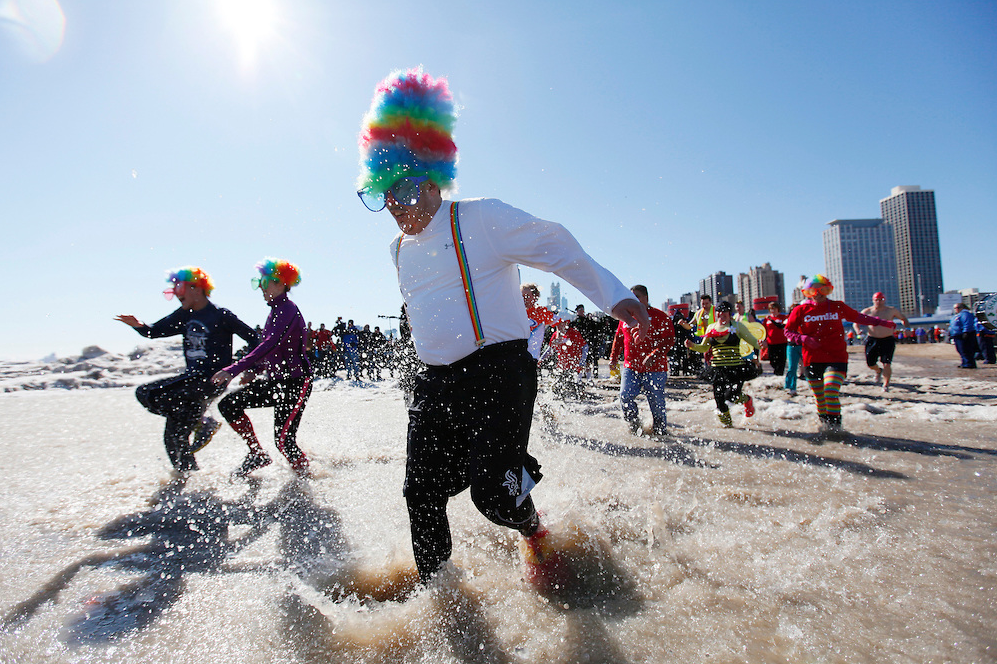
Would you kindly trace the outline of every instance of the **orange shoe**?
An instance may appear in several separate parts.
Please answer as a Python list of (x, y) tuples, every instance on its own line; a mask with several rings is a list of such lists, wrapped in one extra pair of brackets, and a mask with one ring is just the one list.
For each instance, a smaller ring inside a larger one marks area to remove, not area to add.
[(524, 537), (520, 542), (520, 547), (525, 561), (526, 575), (527, 581), (539, 589), (548, 591), (563, 587), (568, 577), (566, 564), (561, 555), (554, 549), (549, 537), (549, 531), (542, 525), (531, 537)]

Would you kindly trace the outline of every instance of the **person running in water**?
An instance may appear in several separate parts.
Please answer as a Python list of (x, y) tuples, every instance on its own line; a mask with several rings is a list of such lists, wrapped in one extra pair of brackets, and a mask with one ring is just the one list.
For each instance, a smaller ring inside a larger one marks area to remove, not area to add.
[[(456, 175), (457, 149), (451, 136), (456, 117), (453, 100), (445, 78), (434, 79), (419, 68), (392, 73), (379, 84), (359, 136), (361, 167), (357, 193), (371, 212), (388, 211), (400, 230), (389, 245), (418, 355), (427, 367), (417, 375), (409, 416), (404, 494), (408, 508), (414, 555), (420, 577), (425, 582), (439, 572), (453, 552), (447, 509), (449, 499), (469, 488), (474, 506), (491, 522), (521, 533), (530, 576), (556, 557), (529, 492), (541, 477), (539, 463), (527, 452), (537, 387), (536, 362), (528, 351), (529, 323), (520, 289), (519, 264), (553, 272), (570, 283), (596, 305), (646, 332), (648, 323), (646, 310), (616, 277), (593, 260), (563, 226), (540, 219), (496, 199), (444, 200), (444, 193), (452, 189)], [(542, 584), (546, 574), (530, 577)]]
[(530, 334), (528, 338), (528, 349), (531, 355), (539, 362), (543, 348), (547, 328), (556, 325), (560, 319), (558, 315), (545, 307), (537, 306), (540, 295), (539, 287), (535, 283), (529, 282), (522, 284), (520, 288), (530, 325)]
[(808, 299), (792, 310), (786, 323), (785, 333), (790, 342), (800, 345), (802, 349), (802, 358), (807, 380), (815, 397), (819, 421), (819, 430), (813, 442), (820, 443), (829, 438), (836, 438), (843, 435), (839, 395), (847, 373), (848, 355), (843, 324), (847, 321), (864, 325), (881, 326), (892, 329), (896, 326), (893, 322), (860, 313), (842, 302), (829, 300), (828, 296), (833, 290), (833, 285), (824, 275), (818, 274), (802, 284), (803, 295)]
[[(892, 359), (895, 351), (896, 345), (893, 329), (879, 326), (868, 326), (867, 337), (865, 344), (865, 356), (868, 367), (876, 373), (875, 383), (882, 383), (884, 392), (888, 392), (892, 373)], [(861, 314), (889, 320), (900, 319), (906, 328), (910, 324), (901, 311), (885, 303), (885, 295), (881, 292), (876, 292), (873, 296), (873, 305), (862, 310)], [(853, 330), (856, 335), (860, 335), (860, 328), (859, 324), (853, 324)], [(882, 368), (877, 364), (882, 362)]]
[[(214, 372), (232, 362), (232, 339), (234, 334), (243, 339), (251, 349), (259, 343), (259, 336), (255, 330), (240, 320), (229, 310), (217, 307), (207, 299), (214, 287), (210, 277), (201, 268), (190, 266), (168, 273), (167, 281), (172, 285), (163, 292), (167, 300), (177, 297), (181, 306), (177, 310), (150, 326), (140, 321), (134, 315), (118, 315), (115, 319), (132, 327), (145, 338), (157, 338), (182, 335), (186, 369), (183, 374), (139, 386), (135, 393), (140, 403), (151, 412), (165, 417), (164, 444), (173, 467), (181, 473), (198, 469), (194, 453), (205, 446), (220, 425), (211, 418), (201, 419), (209, 401), (223, 391), (210, 381)], [(192, 445), (188, 439), (200, 422), (200, 428)]]
[[(743, 323), (732, 320), (734, 308), (729, 302), (723, 301), (715, 307), (716, 321), (707, 327), (700, 344), (686, 339), (686, 348), (702, 353), (711, 352), (711, 363), (706, 375), (712, 384), (719, 420), (725, 429), (733, 426), (729, 406), (733, 404), (744, 404), (745, 417), (751, 418), (755, 411), (752, 397), (743, 393), (743, 383), (761, 373), (759, 341)], [(740, 344), (742, 340), (750, 345), (756, 352), (750, 362), (740, 355)]]
[(647, 399), (652, 417), (652, 436), (667, 436), (666, 387), (668, 376), (668, 354), (675, 341), (675, 330), (671, 319), (662, 311), (649, 305), (647, 286), (637, 284), (630, 289), (640, 302), (647, 308), (650, 321), (650, 332), (639, 342), (635, 341), (629, 327), (623, 323), (619, 323), (612, 344), (610, 355), (610, 370), (618, 369), (620, 355), (624, 360), (621, 374), (620, 399), (623, 417), (633, 435), (644, 435), (636, 397), (643, 393)]
[[(271, 463), (271, 459), (259, 443), (245, 409), (252, 408), (274, 407), (274, 440), (277, 448), (287, 459), (298, 477), (307, 477), (309, 473), (309, 459), (296, 443), (296, 434), (305, 405), (312, 391), (312, 376), (306, 350), (307, 332), (304, 319), (298, 308), (288, 297), (289, 290), (301, 282), (299, 267), (284, 260), (266, 258), (255, 266), (261, 276), (252, 279), (253, 288), (259, 288), (271, 310), (264, 327), (260, 344), (240, 360), (225, 367), (210, 378), (215, 385), (224, 389), (236, 375), (247, 371), (251, 382), (224, 397), (219, 404), (219, 410), (227, 422), (247, 443), (249, 452), (238, 469), (232, 474), (242, 477)], [(253, 379), (254, 374), (264, 371), (267, 375)]]
[(561, 318), (555, 325), (555, 330), (550, 340), (550, 347), (556, 356), (553, 374), (552, 392), (564, 401), (570, 398), (578, 398), (582, 392), (581, 381), (590, 347), (581, 332), (574, 326), (574, 322)]

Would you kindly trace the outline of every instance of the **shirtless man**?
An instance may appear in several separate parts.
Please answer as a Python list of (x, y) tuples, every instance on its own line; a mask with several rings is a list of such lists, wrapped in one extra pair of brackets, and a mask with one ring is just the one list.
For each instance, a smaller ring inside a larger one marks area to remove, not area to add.
[[(868, 326), (865, 352), (867, 365), (876, 373), (876, 383), (882, 382), (884, 392), (888, 392), (892, 373), (892, 360), (896, 344), (893, 329), (881, 326)], [(886, 320), (900, 319), (905, 327), (909, 326), (909, 321), (901, 311), (885, 304), (885, 295), (881, 292), (876, 292), (873, 296), (873, 305), (862, 310), (862, 314), (872, 316)], [(860, 334), (860, 327), (856, 322), (853, 326), (856, 335)], [(881, 361), (882, 367), (878, 366)]]

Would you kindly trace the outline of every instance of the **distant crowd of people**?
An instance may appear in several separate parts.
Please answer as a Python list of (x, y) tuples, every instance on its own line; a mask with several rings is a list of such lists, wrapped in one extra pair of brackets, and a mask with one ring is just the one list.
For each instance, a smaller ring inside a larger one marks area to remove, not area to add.
[(315, 375), (321, 377), (335, 377), (339, 371), (344, 372), (347, 380), (360, 380), (364, 378), (375, 381), (382, 380), (382, 371), (387, 370), (390, 377), (394, 376), (403, 355), (400, 348), (404, 340), (386, 335), (376, 325), (372, 330), (368, 323), (359, 328), (351, 318), (345, 322), (338, 316), (336, 322), (330, 329), (323, 322), (315, 329), (310, 321), (307, 325), (306, 351), (311, 359)]

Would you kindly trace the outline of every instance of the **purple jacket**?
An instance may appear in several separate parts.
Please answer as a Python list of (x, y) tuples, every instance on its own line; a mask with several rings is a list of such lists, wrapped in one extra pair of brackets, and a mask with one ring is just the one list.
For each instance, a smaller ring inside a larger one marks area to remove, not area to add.
[(291, 378), (310, 375), (310, 367), (305, 350), (305, 344), (307, 333), (305, 322), (297, 306), (291, 302), (285, 293), (270, 303), (272, 309), (262, 332), (262, 339), (257, 346), (240, 360), (223, 369), (234, 377), (250, 368), (267, 369), (272, 379)]

